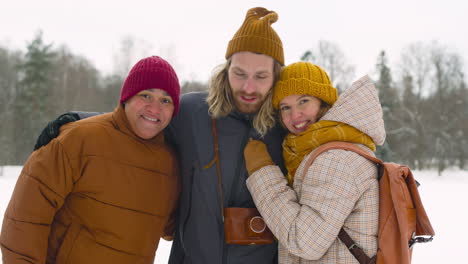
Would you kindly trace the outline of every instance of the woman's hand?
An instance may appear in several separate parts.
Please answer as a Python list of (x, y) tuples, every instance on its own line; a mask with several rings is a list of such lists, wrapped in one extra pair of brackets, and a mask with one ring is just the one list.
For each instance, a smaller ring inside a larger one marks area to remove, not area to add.
[(246, 166), (249, 176), (258, 170), (266, 166), (271, 165), (275, 165), (273, 162), (265, 144), (262, 141), (250, 139), (246, 146), (244, 150), (244, 155)]

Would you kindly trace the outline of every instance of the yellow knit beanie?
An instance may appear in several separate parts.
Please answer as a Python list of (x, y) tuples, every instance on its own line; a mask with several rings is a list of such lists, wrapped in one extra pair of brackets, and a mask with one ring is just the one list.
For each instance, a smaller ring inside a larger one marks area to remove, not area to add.
[(279, 80), (275, 85), (273, 93), (273, 108), (278, 109), (280, 101), (287, 96), (297, 94), (305, 94), (313, 96), (322, 100), (330, 105), (334, 104), (338, 97), (337, 89), (333, 87), (330, 79), (325, 71), (318, 66), (307, 62), (299, 62), (288, 65), (283, 69)]
[(240, 28), (229, 43), (225, 56), (227, 60), (232, 54), (242, 51), (248, 51), (267, 55), (277, 60), (282, 65), (284, 65), (284, 57), (282, 44), (281, 40), (271, 25), (272, 24), (277, 21), (278, 17), (277, 13), (261, 7), (257, 7), (248, 10), (245, 20)]

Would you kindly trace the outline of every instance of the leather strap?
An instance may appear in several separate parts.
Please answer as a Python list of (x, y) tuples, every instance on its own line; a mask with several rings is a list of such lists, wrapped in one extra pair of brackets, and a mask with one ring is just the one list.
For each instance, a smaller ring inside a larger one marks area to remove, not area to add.
[(339, 233), (338, 236), (342, 242), (346, 245), (352, 255), (357, 259), (360, 264), (375, 264), (376, 262), (376, 255), (370, 259), (360, 246), (355, 243), (355, 242), (342, 227)]
[(220, 167), (219, 154), (218, 139), (216, 125), (216, 121), (213, 117), (212, 120), (212, 130), (214, 145), (213, 143), (214, 148), (214, 152), (216, 165), (217, 174), (218, 182), (218, 188), (221, 213), (223, 224), (224, 222), (224, 204), (223, 200), (222, 183), (221, 171)]
[(353, 143), (338, 141), (333, 141), (324, 144), (316, 148), (307, 163), (307, 166), (310, 166), (316, 158), (318, 156), (323, 152), (333, 149), (340, 149), (352, 151), (375, 163), (379, 164), (383, 164), (383, 161), (377, 158), (370, 155), (365, 151), (354, 144)]

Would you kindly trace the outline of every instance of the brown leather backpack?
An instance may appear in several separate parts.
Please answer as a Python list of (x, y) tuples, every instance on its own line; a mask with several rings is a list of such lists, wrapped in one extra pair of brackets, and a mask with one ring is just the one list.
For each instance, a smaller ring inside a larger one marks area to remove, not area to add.
[(388, 163), (370, 155), (353, 143), (335, 141), (324, 144), (317, 148), (309, 159), (306, 168), (310, 166), (318, 155), (326, 151), (333, 149), (342, 149), (354, 152), (377, 164), (379, 171), (379, 216), (378, 239), (378, 248), (377, 255), (370, 258), (364, 252), (352, 239), (342, 227), (338, 236), (340, 239), (361, 264), (367, 263), (388, 264), (394, 263), (403, 264), (407, 264), (411, 263), (412, 250), (414, 243), (430, 242), (435, 234), (424, 208), (417, 188), (418, 184), (413, 177), (411, 170), (407, 166), (394, 163)]

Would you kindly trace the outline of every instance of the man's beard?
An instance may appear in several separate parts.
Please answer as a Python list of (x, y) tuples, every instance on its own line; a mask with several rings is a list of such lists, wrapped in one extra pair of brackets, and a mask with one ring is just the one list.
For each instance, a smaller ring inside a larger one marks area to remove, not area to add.
[[(258, 112), (262, 106), (265, 100), (265, 96), (261, 94), (257, 93), (253, 94), (248, 94), (248, 95), (240, 91), (233, 94), (234, 103), (236, 107), (237, 111), (238, 111), (245, 114), (252, 114)], [(247, 103), (243, 101), (242, 102), (241, 96), (253, 96), (257, 97), (255, 103)]]

